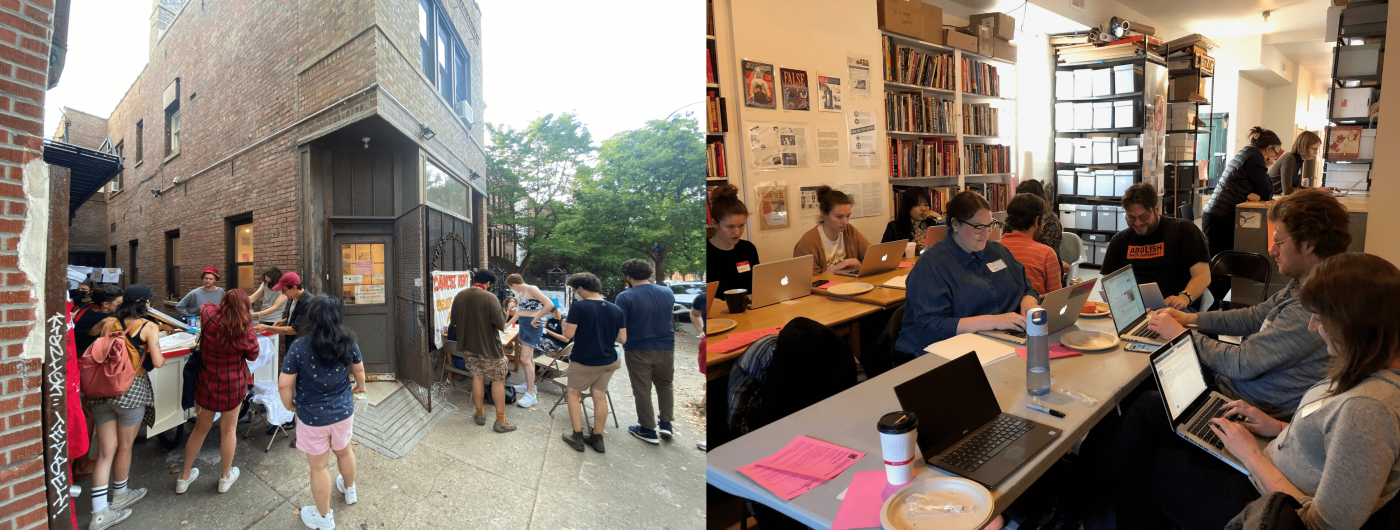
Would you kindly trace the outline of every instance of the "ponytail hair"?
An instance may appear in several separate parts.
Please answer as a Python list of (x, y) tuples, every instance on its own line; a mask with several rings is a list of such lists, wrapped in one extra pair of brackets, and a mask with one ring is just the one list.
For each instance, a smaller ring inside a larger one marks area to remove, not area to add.
[(1250, 145), (1261, 151), (1273, 146), (1281, 146), (1282, 142), (1275, 132), (1256, 126), (1250, 129), (1249, 134)]
[(823, 186), (817, 187), (816, 194), (822, 215), (829, 215), (835, 206), (846, 205), (851, 205), (852, 201), (848, 195), (829, 186)]

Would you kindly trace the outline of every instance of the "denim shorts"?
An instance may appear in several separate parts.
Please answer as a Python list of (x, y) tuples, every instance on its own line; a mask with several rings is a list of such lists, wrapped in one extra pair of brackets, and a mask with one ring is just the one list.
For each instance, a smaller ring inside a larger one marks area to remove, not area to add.
[(143, 421), (145, 411), (145, 407), (131, 408), (120, 407), (109, 402), (89, 406), (95, 425), (117, 420), (118, 426), (127, 427), (138, 425)]
[(533, 317), (527, 318), (522, 317), (518, 324), (521, 343), (524, 346), (536, 347), (542, 338), (543, 334), (544, 322), (541, 322), (539, 327), (532, 326), (530, 322)]

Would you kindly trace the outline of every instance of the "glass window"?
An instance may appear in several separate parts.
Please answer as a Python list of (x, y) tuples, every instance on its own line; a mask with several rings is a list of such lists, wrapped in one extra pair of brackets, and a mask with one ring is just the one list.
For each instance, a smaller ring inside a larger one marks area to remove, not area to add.
[(454, 66), (456, 99), (448, 98), (454, 105), (454, 110), (458, 101), (470, 101), (469, 96), (469, 59), (462, 48), (457, 48), (457, 52), (454, 56)]
[(254, 237), (251, 230), (253, 222), (249, 221), (245, 223), (234, 225), (232, 229), (233, 242), (232, 247), (233, 252), (234, 282), (229, 288), (247, 287), (251, 289), (256, 287), (257, 282), (253, 268), (254, 254)]
[(450, 22), (449, 18), (439, 15), (440, 23), (438, 28), (437, 43), (437, 58), (439, 69), (439, 89), (442, 96), (451, 103), (453, 99), (451, 64), (451, 54), (452, 44), (451, 33), (448, 29)]
[(418, 19), (419, 23), (420, 41), (421, 65), (423, 72), (431, 80), (435, 80), (435, 72), (433, 52), (433, 37), (432, 33), (433, 25), (432, 17), (433, 9), (430, 0), (420, 0)]
[(342, 297), (346, 305), (385, 305), (385, 267), (384, 244), (378, 243), (357, 243), (355, 244), (342, 244)]
[(135, 162), (140, 163), (143, 158), (143, 141), (144, 127), (143, 120), (138, 120), (136, 127), (136, 141)]
[(469, 196), (467, 186), (460, 181), (454, 178), (430, 162), (425, 162), (426, 201), (445, 211), (470, 219)]
[(173, 301), (178, 300), (183, 296), (184, 292), (179, 285), (181, 264), (179, 231), (175, 230), (167, 233), (167, 255), (166, 259), (167, 271), (167, 298)]

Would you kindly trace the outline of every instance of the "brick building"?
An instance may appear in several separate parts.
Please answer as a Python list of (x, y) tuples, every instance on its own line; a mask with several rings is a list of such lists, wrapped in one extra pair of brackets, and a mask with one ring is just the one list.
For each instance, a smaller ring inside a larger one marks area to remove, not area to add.
[[(92, 267), (116, 266), (109, 257), (107, 238), (108, 231), (106, 193), (99, 193), (94, 195), (77, 209), (69, 224), (68, 264)], [(57, 124), (52, 139), (89, 149), (100, 150), (111, 140), (107, 135), (107, 119), (66, 107), (62, 111), (63, 119)]]
[(342, 296), (348, 325), (357, 330), (367, 370), (415, 380), (425, 337), (424, 288), (429, 270), (462, 270), (486, 265), (485, 200), (480, 12), (472, 0), (344, 0), (212, 2), (157, 0), (151, 20), (149, 62), (107, 120), (106, 135), (125, 159), (125, 169), (106, 197), (106, 244), (112, 266), (123, 268), (124, 281), (150, 285), (170, 313), (208, 265), (220, 269), (222, 287), (252, 292), (268, 267), (298, 272), (309, 291)]

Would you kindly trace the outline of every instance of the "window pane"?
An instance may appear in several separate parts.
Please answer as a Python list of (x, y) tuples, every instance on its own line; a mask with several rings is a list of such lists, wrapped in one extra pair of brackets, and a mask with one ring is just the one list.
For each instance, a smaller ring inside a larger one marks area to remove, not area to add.
[(254, 278), (254, 265), (239, 265), (237, 268), (238, 287), (246, 291), (252, 290), (256, 289), (256, 281)]
[(467, 191), (466, 185), (452, 177), (430, 162), (425, 162), (426, 198), (428, 202), (441, 209), (468, 218)]
[(181, 264), (180, 253), (180, 237), (171, 238), (171, 266), (178, 266)]
[(251, 223), (240, 225), (234, 227), (235, 245), (235, 261), (241, 263), (250, 263), (254, 261), (253, 246), (253, 237), (251, 233)]
[(435, 79), (435, 71), (433, 53), (433, 41), (431, 29), (433, 28), (431, 17), (432, 10), (428, 0), (420, 0), (419, 11), (420, 44), (421, 62), (421, 67), (424, 73), (431, 80)]
[(373, 244), (342, 244), (343, 277), (341, 295), (346, 305), (385, 304), (385, 284), (383, 275), (384, 265), (384, 244), (371, 243)]
[(172, 116), (171, 121), (171, 152), (174, 153), (179, 151), (179, 140), (180, 118), (180, 112), (176, 111)]
[(454, 105), (459, 101), (469, 101), (468, 66), (467, 58), (459, 47), (454, 57), (455, 63), (454, 67), (456, 96), (456, 99), (449, 99)]
[(452, 98), (452, 75), (450, 71), (451, 64), (451, 42), (450, 33), (446, 28), (448, 23), (446, 17), (438, 17), (443, 21), (439, 26), (437, 38), (438, 45), (437, 50), (439, 70), (439, 87), (441, 95), (450, 102)]

